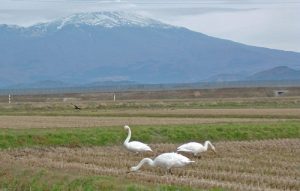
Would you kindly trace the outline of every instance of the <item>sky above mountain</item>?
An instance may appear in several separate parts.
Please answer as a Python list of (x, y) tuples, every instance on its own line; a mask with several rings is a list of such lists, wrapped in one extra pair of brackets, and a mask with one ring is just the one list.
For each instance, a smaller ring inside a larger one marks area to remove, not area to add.
[(298, 20), (300, 17), (300, 0), (125, 0), (27, 0), (1, 0), (0, 7), (0, 23), (28, 26), (40, 22), (44, 22), (79, 12), (104, 11), (126, 11), (133, 12), (154, 18), (173, 25), (181, 26), (216, 37), (232, 40), (252, 45), (300, 52), (300, 25)]

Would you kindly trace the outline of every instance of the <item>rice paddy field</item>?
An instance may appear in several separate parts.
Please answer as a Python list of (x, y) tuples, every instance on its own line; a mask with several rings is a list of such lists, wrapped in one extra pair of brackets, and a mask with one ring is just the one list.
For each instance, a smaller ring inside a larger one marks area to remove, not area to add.
[[(271, 97), (227, 98), (212, 98), (152, 99), (126, 99), (117, 101), (105, 100), (82, 100), (77, 97), (65, 99), (51, 97), (48, 101), (17, 100), (11, 104), (0, 102), (0, 190), (81, 190), (111, 190), (132, 191), (139, 190), (194, 191), (198, 190), (221, 191), (282, 191), (300, 191), (300, 96)], [(181, 153), (196, 162), (185, 167), (172, 170), (172, 174), (166, 172), (162, 169), (144, 166), (137, 172), (129, 172), (129, 168), (138, 164), (140, 160), (146, 157), (153, 158), (162, 153), (175, 151), (178, 146), (186, 142), (195, 141), (202, 143), (209, 139), (216, 148), (216, 153), (209, 150), (198, 157), (189, 154)], [(123, 127), (126, 123), (132, 129), (132, 140), (138, 140), (147, 143), (154, 151), (137, 155), (128, 151), (122, 146), (127, 134)], [(73, 104), (78, 105), (81, 109), (75, 110)]]

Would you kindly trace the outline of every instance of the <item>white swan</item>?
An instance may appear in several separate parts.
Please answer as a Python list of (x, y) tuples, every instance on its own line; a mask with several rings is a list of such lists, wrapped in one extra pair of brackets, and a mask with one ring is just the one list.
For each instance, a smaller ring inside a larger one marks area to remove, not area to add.
[(208, 147), (209, 144), (210, 146), (214, 152), (216, 152), (215, 148), (211, 143), (210, 141), (205, 141), (204, 146), (201, 144), (196, 142), (192, 142), (188, 143), (182, 145), (177, 148), (177, 152), (181, 151), (184, 152), (192, 153), (195, 155), (193, 156), (198, 156), (198, 154), (202, 153), (200, 152), (204, 152), (207, 151)]
[(153, 160), (149, 158), (145, 158), (141, 160), (137, 166), (131, 167), (130, 171), (134, 172), (135, 171), (139, 170), (144, 163), (145, 165), (145, 163), (153, 167), (160, 167), (165, 169), (169, 171), (170, 173), (170, 169), (174, 167), (182, 167), (194, 162), (195, 161), (192, 161), (188, 158), (180, 154), (176, 153), (164, 153), (158, 156)]
[(125, 141), (124, 140), (124, 145), (127, 150), (137, 153), (141, 152), (152, 151), (152, 150), (148, 145), (138, 141), (133, 141), (129, 142), (129, 141), (131, 137), (131, 131), (129, 126), (127, 125), (125, 125), (124, 128), (126, 130), (128, 130), (128, 135)]

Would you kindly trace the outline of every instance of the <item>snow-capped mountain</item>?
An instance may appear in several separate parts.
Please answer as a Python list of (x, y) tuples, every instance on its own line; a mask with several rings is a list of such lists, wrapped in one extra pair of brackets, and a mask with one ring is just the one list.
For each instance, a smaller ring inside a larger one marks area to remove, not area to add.
[(286, 66), (296, 69), (300, 69), (300, 53), (283, 51), (244, 45), (226, 40), (215, 38), (180, 27), (174, 27), (146, 17), (122, 12), (98, 12), (96, 13), (80, 13), (46, 23), (42, 23), (27, 27), (0, 25), (0, 88), (11, 84), (32, 83), (39, 81), (58, 81), (70, 84), (83, 83), (90, 83), (102, 81), (132, 81), (146, 83), (159, 83), (194, 82), (204, 80), (219, 74), (251, 74), (279, 66)]
[(138, 27), (172, 27), (169, 25), (167, 25), (155, 20), (149, 18), (134, 14), (132, 14), (124, 12), (93, 12), (89, 13), (80, 13), (69, 16), (52, 22), (58, 24), (58, 29), (60, 29), (67, 25), (75, 25), (79, 27), (82, 25), (99, 26), (110, 28), (115, 27), (127, 26)]
[(24, 34), (33, 35), (40, 35), (45, 34), (48, 32), (55, 32), (69, 26), (77, 26), (75, 27), (90, 26), (101, 27), (108, 28), (128, 26), (133, 27), (150, 27), (171, 28), (175, 26), (168, 25), (153, 19), (139, 15), (134, 14), (125, 12), (89, 12), (87, 13), (77, 13), (63, 18), (57, 19), (47, 23), (41, 23), (28, 27), (22, 27), (15, 25), (6, 25), (7, 28), (11, 30), (18, 30)]

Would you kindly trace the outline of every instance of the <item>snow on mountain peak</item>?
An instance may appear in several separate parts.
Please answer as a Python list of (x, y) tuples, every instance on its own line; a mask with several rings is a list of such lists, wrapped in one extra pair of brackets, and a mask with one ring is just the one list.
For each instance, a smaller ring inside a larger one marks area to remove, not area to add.
[(177, 28), (177, 27), (163, 23), (159, 21), (146, 17), (139, 15), (126, 12), (118, 12), (92, 12), (78, 13), (65, 17), (51, 21), (43, 23), (39, 23), (28, 27), (19, 26), (15, 25), (6, 25), (4, 24), (0, 25), (0, 28), (4, 28), (7, 30), (17, 30), (24, 35), (35, 36), (42, 36), (50, 32), (55, 32), (60, 30), (68, 26), (78, 27), (85, 26), (92, 26), (108, 28), (119, 27), (149, 27), (166, 28), (164, 29), (173, 28)]
[(170, 25), (164, 24), (158, 21), (145, 17), (138, 15), (128, 13), (124, 12), (90, 12), (88, 13), (78, 13), (55, 21), (53, 22), (58, 24), (57, 29), (62, 29), (64, 26), (69, 25), (74, 25), (78, 26), (81, 25), (85, 25), (100, 26), (109, 28), (121, 26), (138, 26), (142, 27), (155, 26), (160, 26), (166, 28), (170, 27)]

